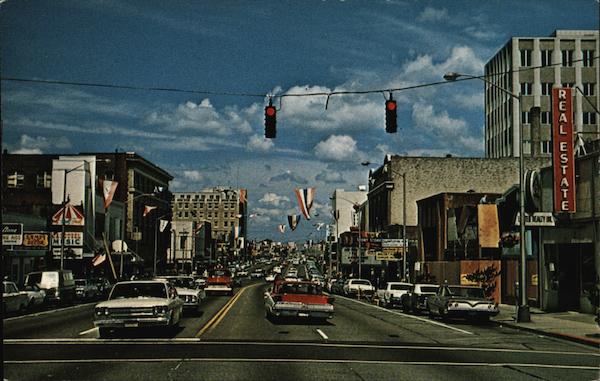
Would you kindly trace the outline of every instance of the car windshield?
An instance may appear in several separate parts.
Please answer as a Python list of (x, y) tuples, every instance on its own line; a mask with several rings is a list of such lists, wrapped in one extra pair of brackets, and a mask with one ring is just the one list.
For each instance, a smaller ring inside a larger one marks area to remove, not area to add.
[(231, 272), (227, 270), (213, 270), (209, 275), (209, 276), (216, 277), (229, 277), (231, 276)]
[(411, 289), (411, 285), (401, 284), (391, 284), (390, 287), (391, 290), (409, 290)]
[(484, 292), (482, 288), (468, 287), (449, 287), (452, 296), (455, 296), (471, 298), (484, 298)]
[(351, 284), (356, 285), (366, 285), (370, 286), (371, 285), (370, 281), (366, 280), (353, 280), (352, 279)]
[(168, 281), (174, 286), (180, 288), (195, 288), (195, 282), (193, 278), (169, 278)]
[(429, 292), (433, 293), (437, 292), (438, 288), (437, 286), (420, 286), (420, 291), (426, 293), (424, 292)]
[(121, 283), (114, 286), (109, 299), (136, 298), (167, 298), (167, 294), (165, 284), (161, 282), (146, 282), (142, 283)]

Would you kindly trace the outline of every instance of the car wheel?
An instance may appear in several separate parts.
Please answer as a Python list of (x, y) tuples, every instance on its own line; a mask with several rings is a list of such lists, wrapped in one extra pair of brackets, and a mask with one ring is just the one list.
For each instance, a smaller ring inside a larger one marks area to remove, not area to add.
[(34, 309), (35, 303), (34, 297), (33, 299), (32, 297), (29, 301), (27, 308), (27, 309), (31, 310)]
[(428, 316), (430, 319), (434, 319), (435, 316), (434, 315), (433, 311), (430, 309), (428, 309)]

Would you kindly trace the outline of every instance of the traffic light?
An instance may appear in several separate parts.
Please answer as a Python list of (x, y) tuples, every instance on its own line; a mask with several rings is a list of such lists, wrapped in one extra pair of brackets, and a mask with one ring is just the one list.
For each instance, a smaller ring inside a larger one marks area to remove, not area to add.
[(265, 138), (271, 138), (271, 139), (276, 137), (276, 108), (272, 105), (272, 101), (269, 99), (269, 105), (265, 107)]
[(393, 100), (390, 94), (390, 99), (386, 101), (385, 105), (386, 107), (386, 123), (385, 125), (387, 133), (397, 133), (397, 105), (395, 100)]

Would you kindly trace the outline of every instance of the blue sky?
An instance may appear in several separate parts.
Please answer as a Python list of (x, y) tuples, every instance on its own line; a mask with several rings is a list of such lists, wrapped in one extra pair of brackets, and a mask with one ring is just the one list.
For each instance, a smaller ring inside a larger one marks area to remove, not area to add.
[[(440, 81), (447, 70), (481, 75), (484, 63), (513, 36), (548, 36), (556, 29), (598, 29), (597, 1), (404, 1), (400, 0), (292, 1), (47, 1), (9, 0), (0, 3), (1, 77), (183, 89), (221, 93), (280, 95), (345, 90), (390, 89)], [(266, 97), (232, 96), (37, 84), (2, 81), (3, 147), (14, 153), (69, 153), (123, 150), (136, 152), (170, 172), (175, 178), (170, 187), (174, 191), (196, 191), (208, 186), (225, 185), (249, 188), (249, 211), (258, 215), (250, 220), (250, 237), (300, 241), (323, 236), (311, 224), (316, 221), (329, 222), (329, 197), (336, 187), (354, 191), (359, 184), (366, 184), (368, 169), (359, 165), (362, 160), (380, 164), (387, 153), (414, 156), (483, 156), (483, 95), (481, 83), (464, 82), (393, 93), (398, 102), (398, 134), (391, 135), (384, 132), (384, 99), (383, 94), (332, 96), (325, 111), (325, 97), (287, 97), (279, 104), (277, 140), (264, 140), (263, 115)], [(319, 216), (309, 223), (302, 221), (297, 231), (280, 234), (276, 225), (286, 222), (286, 214), (299, 213), (293, 197), (293, 187), (317, 187), (315, 209)]]

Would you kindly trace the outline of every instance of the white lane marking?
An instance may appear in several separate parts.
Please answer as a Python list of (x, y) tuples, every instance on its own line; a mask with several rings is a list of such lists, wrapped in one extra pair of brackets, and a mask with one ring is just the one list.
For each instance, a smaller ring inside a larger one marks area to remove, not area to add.
[(79, 335), (82, 336), (80, 335), (85, 335), (92, 332), (98, 331), (98, 327), (94, 327), (94, 328), (89, 329), (85, 331), (80, 332)]
[(600, 357), (600, 353), (594, 352), (581, 352), (555, 351), (520, 349), (496, 348), (458, 347), (422, 346), (398, 345), (349, 344), (331, 343), (280, 343), (258, 342), (209, 342), (194, 338), (156, 339), (102, 339), (86, 338), (70, 339), (64, 338), (62, 339), (4, 339), (2, 344), (9, 345), (34, 345), (45, 344), (68, 345), (103, 345), (107, 344), (116, 345), (187, 345), (191, 344), (198, 345), (218, 345), (271, 346), (284, 347), (291, 346), (296, 347), (300, 346), (305, 347), (350, 348), (375, 349), (433, 350), (436, 351), (464, 351), (512, 353), (547, 354)]
[(81, 304), (69, 307), (62, 308), (39, 312), (34, 314), (29, 314), (3, 319), (4, 323), (5, 322), (27, 318), (36, 317), (54, 313), (64, 311), (81, 308), (82, 307), (86, 307), (86, 306), (98, 304), (100, 302), (93, 302), (91, 303)]
[(594, 366), (562, 365), (527, 363), (477, 363), (441, 362), (419, 361), (395, 361), (369, 360), (319, 359), (283, 359), (279, 358), (267, 359), (239, 358), (159, 358), (139, 359), (141, 358), (121, 359), (84, 359), (62, 360), (5, 360), (3, 364), (56, 364), (79, 363), (145, 363), (168, 362), (235, 362), (258, 363), (323, 363), (364, 364), (387, 365), (445, 366), (466, 367), (504, 367), (508, 366), (517, 367), (564, 369), (572, 369), (596, 371), (598, 368)]
[(316, 331), (324, 340), (328, 340), (328, 336), (320, 329), (316, 329)]
[(411, 315), (389, 310), (378, 306), (366, 303), (356, 300), (337, 295), (340, 298), (358, 303), (363, 305), (368, 306), (385, 311), (389, 313), (414, 319), (418, 320), (435, 325), (437, 325), (449, 329), (466, 334), (471, 335), (475, 334), (472, 332), (468, 331), (454, 327), (429, 319), (422, 318), (417, 316)]

